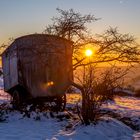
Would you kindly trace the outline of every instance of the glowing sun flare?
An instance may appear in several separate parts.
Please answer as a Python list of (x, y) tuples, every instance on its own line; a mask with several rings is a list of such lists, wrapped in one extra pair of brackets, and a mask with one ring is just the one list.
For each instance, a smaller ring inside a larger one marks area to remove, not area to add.
[(92, 56), (93, 55), (93, 51), (89, 49), (88, 48), (85, 52), (85, 55), (88, 56)]

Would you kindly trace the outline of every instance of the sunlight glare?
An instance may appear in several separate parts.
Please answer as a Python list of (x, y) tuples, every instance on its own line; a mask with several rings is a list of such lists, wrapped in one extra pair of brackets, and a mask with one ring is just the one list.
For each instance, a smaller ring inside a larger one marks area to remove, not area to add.
[(93, 55), (93, 51), (91, 49), (87, 49), (85, 52), (85, 55), (88, 57)]

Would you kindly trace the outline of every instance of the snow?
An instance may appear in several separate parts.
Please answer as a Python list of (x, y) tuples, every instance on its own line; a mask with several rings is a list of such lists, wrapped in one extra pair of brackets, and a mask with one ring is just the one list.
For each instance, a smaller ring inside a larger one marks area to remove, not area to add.
[(132, 118), (137, 117), (139, 117), (140, 115), (140, 98), (131, 97), (127, 96), (129, 97), (117, 97), (115, 98), (115, 102), (108, 102), (108, 104), (104, 104), (103, 107), (103, 108), (114, 111), (115, 112), (119, 114), (123, 117), (128, 117), (128, 116)]
[[(65, 120), (61, 121), (56, 117), (51, 119), (49, 112), (47, 112), (45, 116), (43, 113), (40, 113), (32, 112), (30, 118), (24, 117), (22, 116), (24, 115), (17, 111), (13, 111), (6, 114), (7, 118), (5, 122), (1, 122), (0, 125), (0, 139), (5, 140), (16, 140), (14, 139), (23, 140), (28, 140), (26, 139), (33, 140), (94, 140), (132, 140), (134, 136), (133, 136), (136, 132), (123, 123), (115, 119), (108, 117), (102, 117), (100, 121), (95, 125), (93, 124), (89, 126), (85, 126), (80, 124), (79, 120), (63, 119)], [(115, 107), (115, 103), (111, 105), (107, 107), (109, 108), (106, 107), (106, 109), (114, 109)], [(130, 110), (132, 109), (130, 104), (128, 102), (123, 106), (128, 107), (130, 106)], [(139, 103), (137, 106), (138, 101), (135, 100), (136, 104), (136, 108), (138, 112)], [(138, 139), (134, 139), (136, 140), (140, 139), (139, 138), (138, 132), (135, 136), (135, 138), (138, 137)], [(40, 120), (38, 120), (34, 119), (39, 115), (40, 116)], [(79, 95), (75, 96), (77, 95), (72, 95), (78, 99)], [(121, 106), (117, 105), (116, 105), (117, 110)], [(71, 125), (74, 127), (67, 127)], [(61, 115), (64, 112), (60, 112)], [(131, 99), (134, 100), (134, 98)], [(127, 102), (127, 97), (126, 100)]]
[(96, 125), (88, 126), (83, 127), (83, 126), (78, 127), (75, 131), (65, 133), (67, 132), (63, 131), (58, 134), (57, 139), (62, 139), (67, 138), (65, 139), (80, 140), (84, 140), (86, 139), (91, 140), (95, 139), (93, 140), (119, 140), (123, 139), (124, 140), (128, 140), (132, 138), (133, 131), (128, 127), (116, 120), (111, 118), (103, 118), (103, 121)]
[(135, 127), (135, 129), (138, 129), (139, 131), (134, 134), (134, 136), (135, 140), (140, 140), (140, 102), (140, 98), (131, 97), (127, 96), (129, 97), (117, 97), (115, 98), (115, 102), (108, 102), (108, 104), (104, 104), (102, 107), (103, 110), (106, 110), (111, 111), (115, 113), (120, 115), (121, 119), (123, 119)]
[(6, 122), (0, 123), (0, 139), (5, 140), (16, 140), (14, 139), (23, 140), (28, 140), (26, 139), (33, 140), (94, 140), (131, 140), (133, 135), (134, 131), (122, 123), (114, 119), (108, 117), (102, 118), (102, 122), (101, 120), (97, 125), (84, 126), (79, 123), (75, 128), (66, 130), (66, 126), (67, 126), (69, 122), (65, 121), (61, 121), (61, 122), (56, 119), (54, 119), (50, 118), (38, 121), (33, 120), (33, 118), (22, 118), (22, 116), (16, 112), (15, 112), (11, 114), (13, 116)]
[(49, 120), (45, 122), (46, 121), (37, 121), (29, 119), (24, 119), (20, 120), (17, 120), (11, 121), (7, 123), (1, 123), (0, 126), (0, 131), (1, 139), (6, 140), (16, 140), (14, 139), (23, 140), (42, 140), (51, 139), (53, 135), (58, 132), (61, 126), (56, 121), (49, 119)]
[(8, 102), (10, 99), (11, 98), (9, 94), (5, 92), (4, 92), (3, 88), (4, 90), (3, 78), (4, 77), (0, 76), (0, 104), (5, 103), (3, 102)]
[(3, 91), (3, 89), (0, 89), (0, 104), (7, 102), (6, 103), (11, 99), (9, 98), (11, 98), (9, 94)]
[(115, 102), (108, 102), (108, 104), (106, 104), (102, 107), (110, 110), (111, 110), (120, 114), (123, 116), (135, 117), (139, 117), (140, 115), (140, 98), (130, 97), (116, 97), (115, 100)]
[[(139, 132), (137, 133), (129, 127), (123, 123), (115, 119), (105, 116), (107, 117), (102, 117), (100, 121), (95, 125), (94, 124), (87, 126), (81, 125), (80, 120), (65, 119), (62, 121), (56, 117), (54, 118), (51, 117), (49, 112), (46, 112), (46, 114), (41, 113), (31, 112), (31, 118), (23, 117), (24, 115), (17, 111), (12, 111), (5, 115), (7, 121), (1, 122), (0, 123), (0, 140), (55, 140), (108, 140), (139, 140), (140, 136)], [(109, 110), (116, 111), (119, 113), (123, 116), (127, 116), (129, 115), (134, 120), (138, 119), (140, 112), (140, 100), (136, 98), (130, 97), (123, 97), (119, 98), (119, 97), (115, 99), (115, 102), (110, 102), (107, 104), (103, 104), (103, 109)], [(1, 89), (0, 92), (0, 104), (7, 102), (8, 103), (10, 99), (10, 96)], [(76, 103), (81, 100), (81, 98), (79, 94), (71, 94), (73, 95), (69, 95), (70, 100), (68, 100), (69, 104), (73, 104)], [(0, 86), (2, 85), (1, 82), (2, 82), (0, 79)], [(39, 115), (40, 119), (36, 119)], [(62, 114), (66, 112), (64, 112), (59, 113)]]

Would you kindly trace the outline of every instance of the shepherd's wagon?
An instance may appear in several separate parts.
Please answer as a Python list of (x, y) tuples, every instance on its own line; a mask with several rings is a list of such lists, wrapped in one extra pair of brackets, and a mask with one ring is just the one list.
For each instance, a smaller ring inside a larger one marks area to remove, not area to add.
[(13, 98), (13, 105), (19, 105), (20, 103), (34, 99), (55, 102), (59, 108), (65, 108), (66, 99), (65, 92), (69, 86), (72, 78), (72, 43), (67, 40), (53, 35), (37, 34), (33, 34), (31, 35), (23, 36), (19, 38), (15, 39), (15, 41), (3, 52), (2, 57), (2, 62), (4, 78), (4, 90), (10, 94)]

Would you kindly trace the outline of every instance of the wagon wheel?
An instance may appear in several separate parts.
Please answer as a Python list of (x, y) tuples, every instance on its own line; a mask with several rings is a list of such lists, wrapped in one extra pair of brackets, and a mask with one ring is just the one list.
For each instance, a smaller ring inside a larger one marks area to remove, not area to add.
[(21, 98), (19, 92), (16, 90), (13, 91), (13, 97), (12, 95), (13, 99), (12, 102), (14, 110), (15, 109), (19, 109), (19, 106), (21, 102)]

